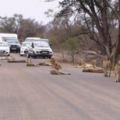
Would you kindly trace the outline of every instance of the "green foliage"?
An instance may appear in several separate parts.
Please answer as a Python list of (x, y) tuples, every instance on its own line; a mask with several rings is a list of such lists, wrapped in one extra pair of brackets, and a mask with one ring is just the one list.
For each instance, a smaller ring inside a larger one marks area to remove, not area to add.
[(66, 43), (65, 47), (66, 45), (66, 49), (68, 49), (68, 50), (73, 52), (74, 51), (78, 50), (79, 46), (79, 42), (77, 37), (72, 37), (67, 40), (66, 41), (65, 45)]
[(79, 40), (77, 37), (72, 37), (67, 40), (66, 41), (64, 46), (66, 50), (68, 50), (70, 54), (72, 59), (72, 63), (74, 64), (75, 60), (75, 55), (80, 46), (78, 45), (80, 45)]
[(59, 41), (57, 40), (57, 36), (53, 35), (55, 36), (51, 36), (50, 41), (51, 39), (52, 47), (55, 48), (57, 47), (58, 49), (59, 45)]

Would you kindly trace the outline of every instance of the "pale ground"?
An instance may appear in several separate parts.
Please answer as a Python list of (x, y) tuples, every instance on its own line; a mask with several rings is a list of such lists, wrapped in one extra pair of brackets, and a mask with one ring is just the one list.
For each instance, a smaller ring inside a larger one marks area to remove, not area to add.
[[(41, 66), (39, 67), (28, 67), (23, 63), (16, 64), (14, 63), (8, 63), (2, 60), (0, 62), (2, 64), (0, 67), (0, 120), (120, 120), (120, 84), (114, 82), (114, 78), (104, 78), (102, 74), (82, 73), (80, 69), (69, 65), (63, 65), (63, 70), (72, 74), (69, 77), (68, 75), (64, 76), (62, 75), (58, 76), (49, 74), (50, 67)], [(36, 63), (41, 60), (34, 59), (35, 64)], [(25, 59), (24, 57), (19, 59)]]

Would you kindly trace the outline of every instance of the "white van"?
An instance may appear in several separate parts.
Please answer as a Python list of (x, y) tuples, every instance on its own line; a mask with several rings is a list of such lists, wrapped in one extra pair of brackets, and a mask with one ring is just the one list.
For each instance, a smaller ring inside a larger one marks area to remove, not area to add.
[(23, 42), (21, 47), (20, 54), (21, 55), (25, 55), (27, 52), (29, 55), (29, 50), (32, 51), (30, 50), (34, 51), (31, 53), (30, 52), (31, 56), (35, 57), (39, 56), (37, 57), (51, 58), (53, 56), (53, 52), (49, 44), (49, 40), (47, 39), (42, 39), (40, 38), (38, 39), (30, 37), (28, 40), (28, 38), (24, 41), (26, 42)]
[(20, 52), (20, 44), (17, 37), (17, 34), (7, 33), (0, 33), (0, 39), (3, 41), (7, 42), (10, 47), (10, 52)]

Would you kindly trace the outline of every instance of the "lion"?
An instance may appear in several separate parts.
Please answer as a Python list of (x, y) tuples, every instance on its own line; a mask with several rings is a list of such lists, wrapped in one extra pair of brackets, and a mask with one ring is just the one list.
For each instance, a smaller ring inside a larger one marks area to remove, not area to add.
[(104, 74), (105, 77), (110, 77), (112, 64), (111, 65), (111, 61), (107, 58), (104, 60), (103, 61)]
[(115, 71), (116, 80), (114, 81), (119, 82), (120, 82), (120, 61), (118, 61), (118, 62), (115, 66), (114, 73)]
[(70, 75), (70, 73), (66, 73), (59, 70), (63, 68), (61, 66), (58, 62), (57, 64), (56, 60), (53, 58), (52, 57), (50, 61), (52, 69), (50, 72), (51, 74), (56, 75)]

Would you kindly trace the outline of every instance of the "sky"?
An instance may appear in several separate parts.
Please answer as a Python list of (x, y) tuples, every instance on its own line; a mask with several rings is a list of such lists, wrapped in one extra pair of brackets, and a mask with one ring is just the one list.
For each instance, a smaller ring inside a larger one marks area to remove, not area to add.
[(37, 20), (35, 21), (42, 22), (44, 24), (45, 24), (51, 20), (52, 18), (45, 17), (47, 16), (44, 13), (49, 9), (53, 9), (55, 13), (57, 10), (58, 12), (59, 1), (61, 0), (55, 0), (52, 2), (44, 2), (44, 0), (0, 0), (0, 16), (4, 17), (6, 16), (10, 17), (14, 15), (15, 14), (22, 14), (23, 16), (23, 17), (27, 18), (31, 18)]

